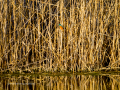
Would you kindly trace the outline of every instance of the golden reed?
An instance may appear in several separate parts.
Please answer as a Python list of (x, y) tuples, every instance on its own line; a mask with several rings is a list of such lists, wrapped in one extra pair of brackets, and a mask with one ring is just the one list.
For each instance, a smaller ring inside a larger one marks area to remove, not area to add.
[[(120, 28), (119, 30), (120, 24), (119, 25), (120, 19), (120, 0), (75, 0), (77, 1), (71, 0), (40, 0), (1, 0), (0, 11), (0, 72), (24, 72), (22, 71), (29, 72), (69, 72), (89, 71), (108, 70), (119, 70), (120, 64)], [(63, 31), (60, 30), (59, 24), (63, 26)]]

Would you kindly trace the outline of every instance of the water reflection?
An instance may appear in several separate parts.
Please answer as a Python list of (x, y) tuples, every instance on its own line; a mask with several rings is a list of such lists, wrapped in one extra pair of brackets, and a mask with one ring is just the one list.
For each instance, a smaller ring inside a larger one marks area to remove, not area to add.
[(0, 90), (120, 90), (120, 75), (75, 75), (72, 74), (68, 75), (53, 75), (55, 76), (51, 75), (16, 75), (0, 76)]

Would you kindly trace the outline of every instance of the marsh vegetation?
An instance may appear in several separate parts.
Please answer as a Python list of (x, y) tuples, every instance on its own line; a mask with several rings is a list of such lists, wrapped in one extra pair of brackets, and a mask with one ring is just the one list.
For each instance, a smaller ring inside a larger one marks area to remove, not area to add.
[[(89, 71), (116, 70), (120, 70), (120, 12), (120, 0), (0, 0), (0, 72), (12, 73), (17, 72), (21, 73), (26, 72), (34, 73), (35, 72), (72, 72)], [(64, 26), (64, 30), (62, 32), (58, 25), (60, 24)]]

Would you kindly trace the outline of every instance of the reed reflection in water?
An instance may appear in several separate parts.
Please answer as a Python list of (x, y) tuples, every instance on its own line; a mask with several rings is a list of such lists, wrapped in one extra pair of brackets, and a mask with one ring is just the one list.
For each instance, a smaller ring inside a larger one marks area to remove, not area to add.
[(4, 76), (0, 76), (0, 90), (120, 90), (120, 75), (75, 75), (72, 74), (68, 75), (20, 75)]

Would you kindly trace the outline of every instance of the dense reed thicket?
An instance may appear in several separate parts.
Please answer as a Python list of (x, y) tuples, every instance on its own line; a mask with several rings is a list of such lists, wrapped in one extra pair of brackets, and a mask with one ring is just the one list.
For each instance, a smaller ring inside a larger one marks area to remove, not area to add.
[[(29, 72), (56, 72), (54, 71), (66, 72), (73, 71), (71, 72), (85, 71), (89, 71), (107, 70), (112, 69), (118, 70), (120, 66), (120, 28), (119, 30), (120, 24), (120, 0), (1, 0), (0, 3), (0, 72), (24, 72), (22, 71)], [(64, 26), (64, 31), (60, 30), (59, 25), (60, 24)]]

